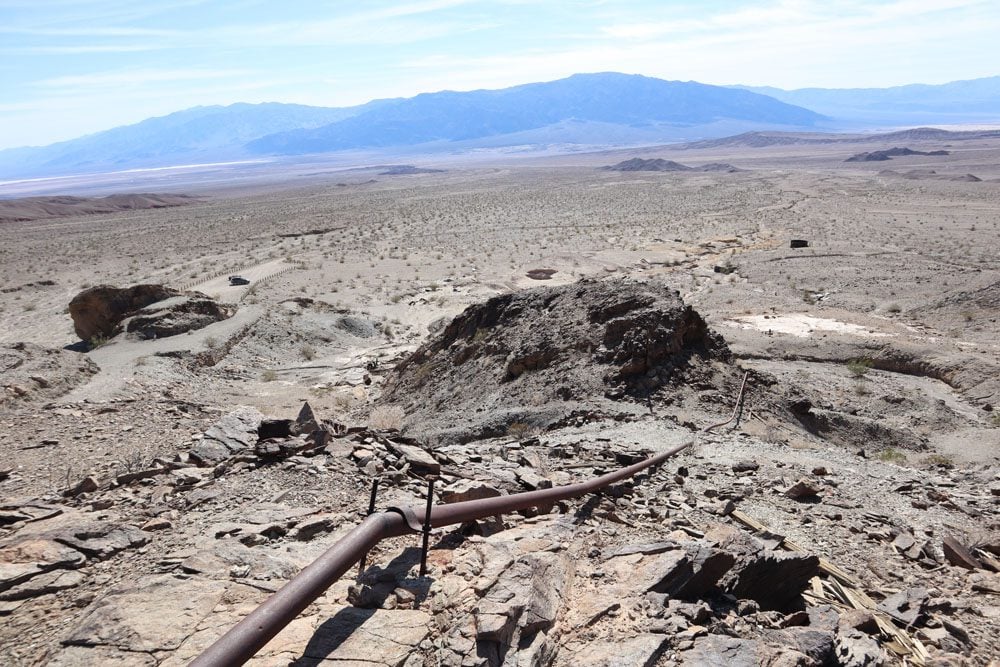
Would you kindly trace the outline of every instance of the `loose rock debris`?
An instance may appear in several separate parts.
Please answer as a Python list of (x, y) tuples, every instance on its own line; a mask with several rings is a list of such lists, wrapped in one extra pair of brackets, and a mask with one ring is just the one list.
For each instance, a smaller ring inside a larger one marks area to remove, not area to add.
[[(822, 460), (769, 446), (735, 431), (724, 429), (702, 437), (694, 451), (671, 465), (593, 496), (462, 526), (433, 536), (428, 577), (418, 577), (416, 538), (400, 538), (375, 547), (364, 572), (339, 582), (261, 653), (262, 662), (363, 660), (384, 665), (622, 664), (675, 665), (733, 664), (862, 665), (975, 661), (997, 648), (988, 623), (998, 591), (995, 540), (939, 527), (995, 515), (997, 477), (990, 470), (903, 471), (842, 452)], [(51, 664), (125, 663), (185, 664), (362, 518), (373, 479), (380, 480), (377, 507), (422, 504), (428, 476), (438, 477), (436, 502), (458, 502), (571, 483), (639, 461), (672, 438), (685, 438), (732, 409), (734, 379), (743, 376), (719, 347), (717, 357), (684, 354), (682, 345), (678, 387), (659, 377), (663, 361), (646, 361), (652, 386), (612, 372), (572, 408), (542, 427), (509, 429), (497, 437), (449, 438), (356, 426), (348, 419), (327, 419), (304, 402), (297, 414), (269, 416), (249, 406), (211, 417), (192, 406), (174, 408), (204, 421), (183, 452), (112, 474), (82, 474), (50, 497), (5, 502), (0, 509), (0, 612), (23, 628), (27, 615), (57, 609), (68, 622), (56, 632), (58, 641), (22, 630)], [(113, 418), (121, 408), (66, 407), (66, 419)], [(667, 410), (675, 399), (700, 423), (671, 420), (649, 409)], [(543, 367), (500, 381), (501, 390), (520, 391)], [(758, 414), (780, 413), (782, 399), (752, 403)], [(498, 378), (509, 372), (509, 355), (491, 355)], [(34, 660), (11, 643), (13, 664)], [(638, 355), (653, 337), (633, 338)], [(628, 309), (604, 322), (637, 315)], [(869, 493), (881, 493), (884, 501), (872, 505)], [(856, 554), (878, 553), (872, 564)], [(560, 351), (548, 363), (565, 363)]]

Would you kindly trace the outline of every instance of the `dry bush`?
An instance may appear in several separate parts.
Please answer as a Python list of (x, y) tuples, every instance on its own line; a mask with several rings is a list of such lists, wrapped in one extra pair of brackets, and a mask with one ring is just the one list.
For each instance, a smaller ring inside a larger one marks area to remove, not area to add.
[(405, 416), (405, 412), (402, 407), (394, 405), (389, 406), (380, 406), (373, 409), (369, 416), (369, 427), (376, 430), (400, 430)]

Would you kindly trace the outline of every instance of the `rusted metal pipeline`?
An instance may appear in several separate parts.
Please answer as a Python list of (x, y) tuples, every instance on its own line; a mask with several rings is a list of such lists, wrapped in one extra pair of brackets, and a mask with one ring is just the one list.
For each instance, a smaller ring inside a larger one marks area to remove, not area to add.
[(724, 421), (705, 427), (701, 432), (708, 432), (715, 429), (730, 423), (737, 419), (741, 409), (744, 395), (749, 375), (749, 371), (745, 371), (744, 375), (734, 408), (733, 412), (730, 418)]
[[(232, 628), (190, 664), (194, 667), (229, 667), (241, 665), (251, 658), (381, 540), (421, 532), (422, 522), (415, 508), (406, 507), (368, 516), (359, 525)], [(545, 506), (598, 491), (615, 483), (627, 479), (648, 468), (656, 466), (694, 444), (692, 440), (632, 465), (584, 482), (522, 493), (430, 507), (430, 525), (435, 528), (462, 523), (540, 506)]]

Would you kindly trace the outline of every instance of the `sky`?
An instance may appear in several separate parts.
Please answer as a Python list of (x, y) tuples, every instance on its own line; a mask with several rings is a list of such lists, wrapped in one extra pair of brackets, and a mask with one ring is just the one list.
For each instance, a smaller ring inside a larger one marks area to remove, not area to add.
[(579, 72), (615, 71), (714, 84), (769, 85), (787, 89), (806, 87), (882, 87), (912, 83), (936, 83), (1000, 75), (1000, 3), (996, 0), (588, 0), (418, 0), (411, 2), (366, 1), (272, 0), (0, 0), (0, 148), (47, 144), (199, 105), (271, 101), (346, 107), (379, 98), (412, 96), (421, 92), (501, 87), (560, 78)]

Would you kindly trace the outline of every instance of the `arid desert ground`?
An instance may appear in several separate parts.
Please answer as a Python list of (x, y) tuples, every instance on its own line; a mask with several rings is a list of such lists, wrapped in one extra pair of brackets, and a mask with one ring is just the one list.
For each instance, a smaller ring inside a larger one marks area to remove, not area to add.
[[(0, 663), (14, 665), (185, 664), (364, 516), (373, 475), (383, 480), (379, 506), (423, 503), (425, 481), (388, 442), (398, 428), (443, 465), (438, 493), (480, 484), (504, 494), (579, 480), (692, 438), (696, 443), (649, 478), (610, 493), (433, 537), (429, 577), (415, 576), (416, 536), (384, 542), (369, 558), (367, 578), (344, 577), (260, 653), (253, 664), (374, 665), (988, 664), (1000, 654), (1000, 182), (1000, 139), (920, 140), (904, 146), (948, 155), (900, 155), (885, 161), (844, 162), (855, 153), (893, 148), (883, 143), (748, 145), (738, 143), (538, 157), (424, 158), (418, 165), (442, 171), (276, 167), (251, 177), (111, 183), (105, 189), (190, 195), (176, 206), (0, 223)], [(531, 289), (569, 290), (579, 280), (677, 291), (729, 350), (676, 361), (640, 394), (606, 392), (599, 369), (563, 350), (559, 332), (590, 323), (524, 306), (515, 343), (494, 331), (453, 343), (432, 366), (406, 360), (471, 305)], [(717, 549), (753, 538), (780, 556), (798, 549), (847, 574), (839, 581), (823, 566), (790, 605), (715, 586), (669, 601), (645, 582), (675, 549)], [(232, 317), (178, 335), (145, 339), (126, 334), (80, 342), (67, 307), (75, 295), (94, 286), (142, 284), (196, 291), (236, 308)], [(197, 454), (216, 423), (235, 412), (237, 424), (295, 418), (306, 401), (318, 420), (356, 429), (321, 448), (269, 459), (253, 447), (216, 460)], [(709, 171), (621, 171), (600, 169), (634, 157), (736, 167)], [(538, 349), (541, 356), (499, 382), (489, 373), (504, 346)], [(701, 429), (731, 416), (744, 372), (750, 375), (740, 422), (705, 433)], [(741, 516), (767, 526), (756, 533)]]

